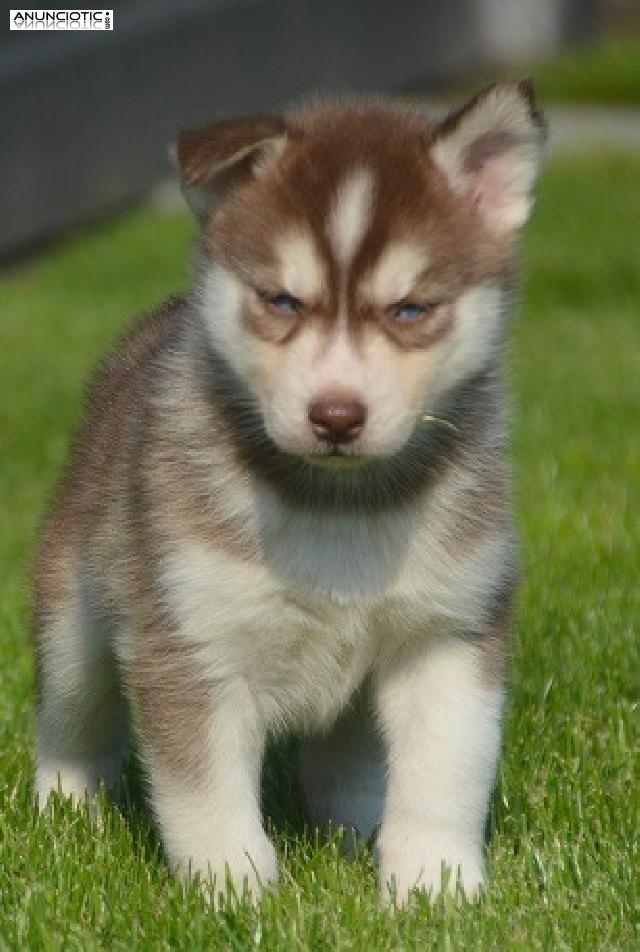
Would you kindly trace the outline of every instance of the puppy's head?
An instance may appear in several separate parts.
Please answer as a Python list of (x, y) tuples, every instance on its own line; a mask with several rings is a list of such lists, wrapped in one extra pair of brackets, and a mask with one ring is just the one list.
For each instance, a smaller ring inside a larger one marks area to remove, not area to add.
[(218, 122), (181, 136), (177, 150), (183, 190), (202, 222), (201, 310), (213, 346), (250, 391), (269, 436), (281, 450), (324, 464), (393, 456), (407, 443), (422, 414), (428, 414), (452, 389), (490, 363), (503, 335), (505, 278), (511, 267), (516, 237), (527, 218), (544, 139), (544, 127), (526, 84), (504, 84), (490, 87), (440, 125), (431, 125), (419, 112), (381, 102), (318, 105), (286, 115)]

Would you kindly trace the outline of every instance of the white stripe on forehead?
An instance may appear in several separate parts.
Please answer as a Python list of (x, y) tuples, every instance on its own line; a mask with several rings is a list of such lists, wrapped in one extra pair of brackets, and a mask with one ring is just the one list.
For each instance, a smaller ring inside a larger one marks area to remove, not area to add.
[(375, 303), (384, 306), (400, 301), (410, 294), (417, 278), (424, 272), (428, 265), (428, 255), (423, 247), (409, 242), (396, 242), (387, 246), (363, 282), (363, 290)]
[(374, 181), (372, 172), (364, 167), (356, 167), (347, 174), (338, 187), (335, 201), (329, 216), (327, 232), (338, 263), (347, 266), (354, 256), (370, 222), (372, 193)]
[(312, 234), (302, 227), (296, 227), (280, 235), (275, 241), (276, 251), (281, 270), (282, 290), (304, 301), (316, 300), (321, 295), (325, 285), (324, 267)]

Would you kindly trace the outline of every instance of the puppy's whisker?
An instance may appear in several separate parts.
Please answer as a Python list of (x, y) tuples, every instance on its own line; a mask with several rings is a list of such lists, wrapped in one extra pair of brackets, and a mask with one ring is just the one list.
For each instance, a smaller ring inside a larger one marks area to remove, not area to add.
[(446, 419), (432, 415), (432, 414), (423, 413), (418, 416), (418, 423), (424, 424), (433, 423), (444, 426), (454, 431), (458, 432), (459, 428), (452, 422)]

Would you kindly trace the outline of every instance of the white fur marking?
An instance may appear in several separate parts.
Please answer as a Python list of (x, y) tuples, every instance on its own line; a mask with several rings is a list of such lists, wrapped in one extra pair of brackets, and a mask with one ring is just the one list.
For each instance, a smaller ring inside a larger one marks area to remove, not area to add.
[(433, 369), (432, 387), (444, 391), (459, 381), (469, 376), (479, 367), (483, 365), (498, 342), (502, 328), (502, 317), (504, 298), (502, 290), (498, 285), (489, 283), (468, 290), (456, 301), (455, 320), (453, 331), (442, 343), (436, 364)]
[(328, 232), (338, 262), (346, 267), (353, 258), (369, 224), (372, 190), (373, 192), (373, 176), (370, 170), (363, 168), (358, 168), (351, 171), (340, 184), (329, 221)]
[(305, 301), (312, 301), (321, 295), (325, 282), (324, 270), (313, 235), (300, 227), (280, 235), (276, 242), (277, 254), (281, 265), (283, 290)]
[(365, 290), (377, 304), (384, 307), (399, 301), (409, 295), (417, 278), (428, 266), (428, 258), (423, 248), (407, 242), (397, 242), (387, 246), (372, 271), (365, 280)]

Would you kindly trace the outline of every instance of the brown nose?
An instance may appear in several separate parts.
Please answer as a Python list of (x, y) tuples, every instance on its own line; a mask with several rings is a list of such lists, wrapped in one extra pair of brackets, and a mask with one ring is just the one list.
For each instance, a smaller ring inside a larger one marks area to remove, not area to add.
[(314, 401), (309, 408), (309, 418), (316, 436), (323, 441), (335, 443), (347, 443), (352, 441), (360, 435), (366, 419), (366, 408), (360, 401), (354, 398), (336, 397), (326, 397)]

